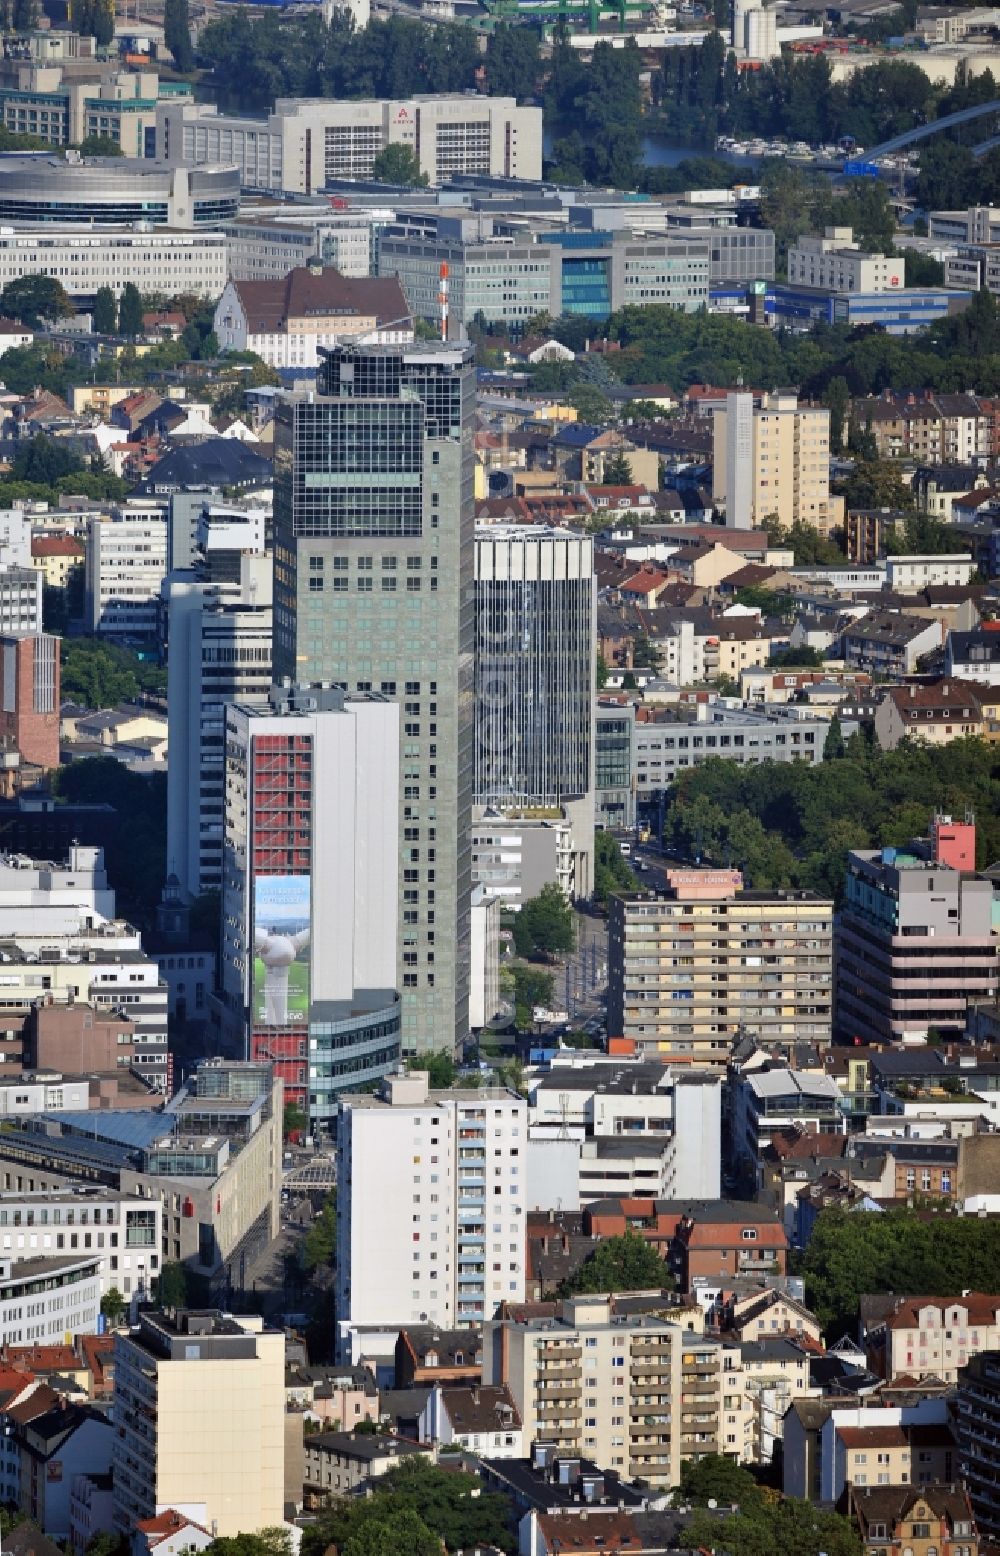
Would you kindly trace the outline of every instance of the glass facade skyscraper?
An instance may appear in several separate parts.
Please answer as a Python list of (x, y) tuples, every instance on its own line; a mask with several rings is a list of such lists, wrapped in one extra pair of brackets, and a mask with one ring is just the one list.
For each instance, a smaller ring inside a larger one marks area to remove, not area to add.
[(473, 748), (474, 536), (472, 424), (475, 382), (471, 350), (463, 345), (419, 344), (414, 346), (346, 345), (333, 350), (319, 369), (319, 393), (290, 397), (278, 410), (275, 433), (275, 676), (299, 683), (329, 683), (389, 697), (400, 704), (400, 892), (398, 930), (403, 1052), (450, 1048), (467, 1036), (470, 959), (471, 830)]

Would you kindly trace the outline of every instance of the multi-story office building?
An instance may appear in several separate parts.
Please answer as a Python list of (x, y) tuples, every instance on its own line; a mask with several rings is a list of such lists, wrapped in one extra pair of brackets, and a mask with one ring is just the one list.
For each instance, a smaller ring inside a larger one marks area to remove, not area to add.
[(65, 156), (7, 155), (0, 170), (0, 222), (36, 225), (43, 223), (87, 223), (99, 228), (141, 223), (155, 227), (195, 228), (235, 217), (239, 204), (239, 177), (235, 166), (219, 165), (191, 168), (132, 158), (82, 158), (78, 152), (67, 152)]
[(333, 682), (352, 692), (373, 692), (400, 704), (400, 870), (398, 936), (403, 1052), (457, 1045), (467, 1036), (470, 935), (474, 637), (473, 372), (469, 347), (425, 344), (406, 347), (363, 346), (336, 348), (320, 369), (318, 394), (289, 397), (276, 410), (274, 675), (303, 683)]
[(736, 1032), (748, 1026), (765, 1042), (789, 1038), (827, 1044), (831, 1036), (832, 903), (806, 891), (744, 892), (739, 870), (668, 870), (669, 895), (639, 894), (611, 897), (609, 927), (608, 1034), (618, 1047), (651, 1057), (725, 1064)]
[(277, 212), (265, 207), (245, 209), (238, 220), (221, 224), (228, 257), (228, 274), (233, 281), (280, 280), (291, 270), (317, 258), (345, 276), (363, 278), (374, 274), (377, 237), (380, 229), (395, 218), (395, 210), (389, 206), (333, 211), (325, 200), (321, 205), (291, 204)]
[(0, 1321), (5, 1345), (42, 1345), (62, 1342), (68, 1334), (96, 1333), (98, 1325), (102, 1287), (100, 1256), (88, 1253), (20, 1257), (0, 1256)]
[(596, 598), (591, 538), (566, 532), (528, 526), (484, 528), (476, 536), (476, 645), (474, 802), (477, 810), (539, 820), (547, 810), (553, 822), (567, 821), (571, 835), (573, 894), (589, 897), (593, 888), (594, 785), (594, 658)]
[(993, 1541), (1000, 1539), (1000, 1462), (996, 1450), (1000, 1432), (1000, 1349), (975, 1356), (960, 1374), (955, 1406), (961, 1476), (968, 1490), (979, 1532)]
[(526, 1201), (527, 1103), (515, 1093), (502, 1089), (431, 1091), (426, 1072), (389, 1076), (379, 1096), (342, 1097), (337, 1123), (337, 1196), (338, 1252), (336, 1300), (339, 1351), (346, 1358), (358, 1342), (358, 1331), (394, 1333), (406, 1325), (429, 1322), (444, 1329), (482, 1323), (499, 1301), (524, 1299), (524, 1216)]
[(227, 239), (218, 232), (155, 231), (132, 228), (95, 228), (78, 225), (49, 229), (24, 226), (0, 228), (0, 285), (5, 285), (26, 275), (46, 275), (58, 279), (72, 300), (90, 303), (100, 287), (109, 287), (118, 297), (129, 280), (144, 292), (189, 293), (214, 300), (225, 288), (227, 272)]
[(330, 1127), (340, 1092), (377, 1081), (400, 1062), (396, 932), (398, 904), (399, 710), (391, 701), (319, 688), (275, 691), (269, 706), (233, 704), (225, 710), (225, 786), (222, 989), (224, 1026), (235, 1044), (247, 1044), (250, 1058), (271, 1060), (285, 1083), (286, 1096), (307, 1111), (314, 1129)]
[(157, 102), (191, 96), (187, 83), (161, 83), (155, 71), (116, 70), (93, 59), (92, 63), (6, 58), (0, 66), (0, 122), (11, 132), (31, 135), (54, 146), (69, 146), (91, 136), (102, 136), (117, 142), (126, 158), (143, 158), (154, 155)]
[[(148, 1300), (160, 1271), (163, 1212), (162, 1200), (96, 1186), (81, 1186), (66, 1182), (63, 1186), (39, 1193), (0, 1191), (0, 1259), (29, 1260), (96, 1258), (99, 1271), (99, 1295), (115, 1287), (128, 1299)], [(47, 1339), (65, 1334), (65, 1322), (44, 1331)]]
[(87, 625), (92, 633), (115, 638), (148, 641), (156, 638), (160, 593), (166, 574), (167, 550), (167, 519), (161, 514), (148, 513), (132, 517), (125, 509), (119, 513), (94, 515), (90, 518), (86, 560), (85, 605)]
[(836, 929), (836, 1025), (841, 1033), (880, 1041), (896, 1040), (934, 1028), (955, 1035), (965, 1030), (968, 1001), (995, 999), (1000, 981), (1000, 964), (993, 926), (993, 882), (975, 874), (975, 826), (972, 822), (957, 823), (942, 814), (933, 818), (930, 839), (905, 848), (849, 852), (844, 897)]
[(24, 633), (35, 635), (43, 631), (43, 574), (30, 567), (7, 566), (0, 571), (0, 634), (9, 635)]
[(864, 252), (854, 238), (850, 227), (828, 227), (822, 236), (805, 235), (789, 248), (787, 262), (789, 284), (811, 287), (827, 291), (875, 293), (905, 288), (905, 257), (899, 256), (890, 258), (878, 253)]
[(602, 318), (625, 305), (668, 304), (689, 312), (708, 305), (712, 239), (704, 234), (671, 233), (635, 235), (628, 231), (552, 230), (540, 223), (534, 231), (512, 231), (490, 216), (421, 216), (385, 227), (378, 243), (378, 274), (399, 278), (414, 316), (436, 323), (440, 316), (440, 276), (442, 263), (449, 267), (449, 318), (456, 329), (481, 315), (492, 323), (520, 323), (542, 312), (556, 316), (574, 312)]
[(634, 763), (637, 796), (654, 794), (669, 787), (683, 769), (694, 767), (716, 755), (746, 766), (764, 761), (803, 762), (811, 766), (823, 761), (824, 743), (829, 730), (828, 720), (815, 716), (804, 716), (802, 707), (774, 706), (761, 711), (697, 704), (695, 719), (678, 718), (672, 709), (664, 710), (664, 717), (634, 725)]
[(794, 393), (776, 393), (765, 396), (758, 408), (751, 393), (736, 392), (727, 396), (726, 405), (713, 412), (713, 500), (725, 507), (727, 525), (742, 528), (759, 526), (764, 519), (776, 515), (786, 528), (799, 521), (825, 532), (843, 523), (844, 501), (830, 492), (829, 477), (830, 443), (830, 412), (822, 407), (801, 407)]
[(483, 1381), (508, 1385), (521, 1419), (525, 1440), (543, 1438), (563, 1452), (582, 1455), (629, 1478), (638, 1478), (664, 1488), (678, 1485), (682, 1462), (723, 1451), (720, 1436), (726, 1390), (738, 1391), (742, 1364), (738, 1349), (728, 1353), (718, 1340), (707, 1338), (663, 1317), (612, 1312), (611, 1298), (596, 1296), (565, 1300), (559, 1316), (488, 1321), (483, 1332)]
[(185, 103), (161, 104), (157, 110), (156, 155), (163, 160), (198, 168), (217, 163), (235, 163), (244, 189), (309, 194), (321, 191), (333, 180), (370, 180), (376, 157), (391, 143), (411, 148), (430, 184), (441, 184), (461, 174), (484, 174), (514, 179), (540, 179), (542, 152), (542, 109), (517, 106), (516, 99), (469, 93), (418, 96), (399, 100), (278, 99), (266, 122), (220, 114), (214, 105)]
[(265, 704), (272, 681), (272, 558), (250, 554), (240, 557), (241, 578), (238, 584), (194, 580), (190, 574), (169, 577), (165, 586), (169, 628), (168, 726), (170, 759), (167, 774), (167, 857), (184, 896), (190, 900), (204, 892), (222, 889), (225, 707), (228, 703)]
[(270, 1064), (241, 1064), (214, 1059), (203, 1062), (162, 1112), (106, 1109), (47, 1114), (45, 1130), (9, 1127), (0, 1134), (0, 1186), (6, 1192), (64, 1191), (67, 1181), (106, 1185), (123, 1193), (162, 1201), (162, 1239), (159, 1251), (162, 1261), (183, 1262), (192, 1275), (203, 1278), (211, 1291), (223, 1297), (246, 1288), (247, 1274), (258, 1254), (278, 1235), (282, 1166), (283, 1089)]
[(257, 1315), (233, 1317), (214, 1311), (154, 1310), (141, 1313), (138, 1328), (115, 1335), (114, 1418), (117, 1430), (114, 1447), (114, 1516), (117, 1529), (130, 1535), (138, 1522), (174, 1507), (221, 1537), (283, 1524), (284, 1514), (284, 1333), (266, 1329)]
[(610, 699), (598, 699), (595, 715), (595, 803), (596, 823), (604, 827), (631, 830), (636, 825), (636, 779), (633, 747), (635, 736), (635, 704), (630, 701), (615, 702)]

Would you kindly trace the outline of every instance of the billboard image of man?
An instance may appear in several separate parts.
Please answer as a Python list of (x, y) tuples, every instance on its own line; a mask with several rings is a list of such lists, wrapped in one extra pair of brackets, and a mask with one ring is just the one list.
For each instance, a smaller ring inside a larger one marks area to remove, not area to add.
[(254, 953), (254, 1025), (283, 1026), (291, 1022), (307, 1021), (309, 1004), (310, 885), (309, 877), (258, 877), (255, 882)]

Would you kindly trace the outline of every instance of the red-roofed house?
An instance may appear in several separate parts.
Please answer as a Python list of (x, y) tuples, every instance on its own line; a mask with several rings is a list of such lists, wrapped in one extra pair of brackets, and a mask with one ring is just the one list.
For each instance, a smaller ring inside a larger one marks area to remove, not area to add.
[(639, 604), (648, 608), (653, 608), (666, 588), (673, 581), (669, 575), (654, 567), (643, 565), (640, 569), (624, 582), (618, 585), (620, 594), (626, 602)]
[(406, 344), (413, 342), (413, 320), (398, 278), (347, 277), (331, 267), (312, 265), (293, 269), (282, 280), (229, 280), (216, 308), (214, 326), (222, 350), (251, 350), (274, 368), (316, 368), (319, 348), (361, 335), (379, 343)]
[(201, 1525), (171, 1507), (149, 1519), (138, 1521), (133, 1529), (131, 1544), (131, 1556), (152, 1556), (153, 1551), (158, 1556), (180, 1556), (188, 1550), (201, 1550), (212, 1543), (213, 1535)]
[(975, 1292), (945, 1297), (914, 1296), (900, 1298), (878, 1326), (869, 1331), (866, 1341), (870, 1364), (890, 1381), (903, 1374), (919, 1376), (932, 1375), (948, 1382), (957, 1382), (959, 1370), (977, 1353), (1000, 1348), (1000, 1295)]
[(85, 559), (85, 547), (74, 537), (66, 533), (54, 534), (32, 535), (31, 550), (32, 567), (43, 574), (45, 584), (54, 588), (65, 588), (73, 569), (83, 566)]

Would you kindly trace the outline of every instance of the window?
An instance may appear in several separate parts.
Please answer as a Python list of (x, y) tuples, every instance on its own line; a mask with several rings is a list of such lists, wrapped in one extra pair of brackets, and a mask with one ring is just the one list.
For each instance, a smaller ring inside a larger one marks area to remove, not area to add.
[(745, 1241), (755, 1241), (757, 1238), (757, 1230), (754, 1228), (744, 1228), (742, 1231), (742, 1239)]

